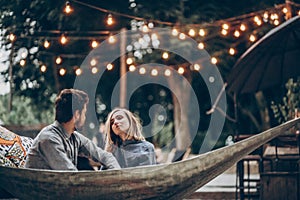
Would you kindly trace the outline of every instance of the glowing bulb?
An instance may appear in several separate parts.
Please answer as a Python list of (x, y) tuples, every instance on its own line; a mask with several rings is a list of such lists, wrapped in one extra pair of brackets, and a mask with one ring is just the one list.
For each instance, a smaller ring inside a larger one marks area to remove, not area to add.
[(114, 36), (109, 36), (108, 41), (111, 45), (112, 44), (116, 42), (116, 40)]
[(145, 33), (149, 32), (149, 29), (147, 25), (143, 25), (142, 27), (142, 31)]
[(73, 10), (70, 5), (70, 2), (68, 1), (66, 1), (66, 3), (64, 11), (66, 14), (70, 14)]
[(235, 49), (234, 48), (230, 48), (229, 50), (229, 54), (232, 55), (236, 54), (235, 53)]
[(162, 55), (163, 60), (164, 59), (168, 59), (169, 57), (169, 56), (168, 52), (164, 52)]
[(113, 65), (110, 63), (106, 66), (107, 70), (112, 70), (113, 69)]
[(98, 68), (96, 67), (92, 67), (91, 71), (94, 75), (95, 74), (98, 72)]
[(172, 30), (172, 34), (173, 36), (177, 36), (179, 33), (177, 29), (173, 28)]
[(240, 30), (243, 31), (247, 30), (246, 29), (246, 25), (245, 24), (241, 24), (240, 26)]
[(151, 22), (149, 23), (148, 24), (149, 29), (150, 28), (154, 28), (154, 24), (155, 23)]
[(277, 20), (274, 20), (274, 25), (277, 26), (280, 24), (279, 20), (275, 19)]
[(282, 12), (286, 14), (288, 11), (288, 10), (285, 6), (282, 10)]
[(106, 21), (107, 25), (111, 26), (112, 24), (113, 26), (114, 22), (113, 18), (111, 14), (108, 14), (107, 20)]
[(196, 36), (194, 35), (196, 34), (194, 29), (190, 29), (188, 34), (192, 37)]
[(205, 46), (204, 43), (200, 42), (198, 45), (199, 50), (200, 49), (204, 49)]
[(61, 44), (63, 44), (63, 45), (67, 43), (68, 40), (66, 36), (62, 35), (60, 39)]
[(47, 40), (45, 40), (43, 46), (45, 47), (43, 48), (47, 48), (46, 49), (50, 47), (50, 42)]
[(221, 32), (222, 35), (226, 36), (228, 33), (229, 32), (225, 29), (222, 29)]
[(256, 41), (256, 38), (252, 33), (249, 38), (250, 41), (252, 42)]
[(179, 67), (178, 70), (177, 70), (179, 74), (183, 74), (185, 71), (183, 67)]
[(217, 58), (213, 57), (211, 59), (211, 63), (213, 64), (217, 64), (218, 61)]
[(165, 76), (170, 76), (171, 74), (171, 70), (170, 69), (166, 69), (164, 73)]
[(184, 33), (180, 33), (179, 35), (179, 39), (184, 40), (186, 37)]
[(264, 20), (265, 19), (268, 19), (269, 17), (268, 11), (267, 13), (266, 11), (263, 15)]
[(157, 76), (158, 74), (158, 70), (156, 69), (152, 69), (151, 74), (153, 76)]
[(44, 71), (45, 73), (47, 69), (46, 65), (42, 65), (40, 68), (40, 71), (44, 73)]
[(199, 35), (203, 37), (204, 35), (205, 37), (206, 33), (204, 29), (200, 29), (199, 31)]
[(62, 76), (64, 76), (66, 73), (66, 69), (62, 68), (59, 70), (59, 74)]
[(128, 59), (127, 57), (126, 63), (129, 65), (133, 63), (133, 59), (129, 57)]
[(139, 70), (140, 75), (141, 74), (145, 74), (146, 73), (146, 69), (143, 67), (142, 66)]
[(11, 33), (10, 35), (9, 33), (9, 39), (12, 43), (16, 38), (16, 36), (15, 35)]
[(62, 62), (62, 58), (59, 56), (57, 57), (55, 62), (57, 63), (55, 64), (61, 64)]
[(90, 62), (91, 67), (92, 66), (95, 66), (97, 63), (97, 61), (94, 57)]
[(133, 71), (137, 70), (136, 69), (135, 65), (130, 65), (129, 67), (129, 71), (133, 72)]
[(193, 66), (194, 70), (199, 71), (201, 68), (202, 67), (198, 64), (194, 64)]
[(78, 76), (82, 74), (82, 70), (79, 68), (78, 67), (75, 71), (75, 74)]
[(300, 11), (299, 9), (298, 14), (300, 17)]
[(94, 39), (91, 43), (91, 47), (94, 48), (96, 48), (98, 46), (98, 42), (95, 40)]
[(20, 64), (23, 68), (25, 66), (26, 62), (23, 58), (20, 62)]
[(238, 38), (240, 36), (240, 32), (237, 30), (234, 32), (234, 36)]
[(225, 23), (225, 24), (222, 25), (222, 28), (226, 30), (230, 29), (229, 28), (229, 25)]

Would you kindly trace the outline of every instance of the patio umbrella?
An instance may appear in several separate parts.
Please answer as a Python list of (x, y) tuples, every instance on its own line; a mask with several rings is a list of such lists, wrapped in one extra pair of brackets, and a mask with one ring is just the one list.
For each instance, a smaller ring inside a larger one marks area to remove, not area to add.
[(289, 78), (300, 76), (300, 22), (299, 15), (288, 20), (270, 31), (252, 46), (241, 56), (233, 67), (227, 79), (227, 85), (228, 83), (227, 91), (237, 94), (248, 93), (253, 93), (262, 90), (277, 86), (283, 86)]

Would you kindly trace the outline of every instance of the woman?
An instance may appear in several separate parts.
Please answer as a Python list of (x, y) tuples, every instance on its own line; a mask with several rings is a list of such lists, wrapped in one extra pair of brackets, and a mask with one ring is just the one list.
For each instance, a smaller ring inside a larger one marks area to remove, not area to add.
[(106, 151), (113, 153), (122, 168), (156, 164), (156, 158), (154, 150), (154, 145), (144, 139), (141, 132), (142, 127), (140, 122), (138, 118), (134, 116), (131, 112), (126, 109), (120, 108), (116, 108), (109, 114), (106, 123), (106, 148), (105, 146)]

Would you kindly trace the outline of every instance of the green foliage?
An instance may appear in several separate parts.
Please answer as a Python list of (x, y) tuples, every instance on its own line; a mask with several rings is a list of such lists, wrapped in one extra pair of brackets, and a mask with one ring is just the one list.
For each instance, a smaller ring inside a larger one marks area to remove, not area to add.
[(22, 96), (17, 96), (14, 98), (13, 105), (13, 109), (10, 113), (7, 109), (8, 100), (8, 96), (7, 95), (5, 96), (0, 96), (0, 118), (4, 124), (9, 125), (30, 125), (48, 123), (52, 122), (54, 119), (53, 110), (51, 109), (48, 110), (40, 109), (35, 105), (32, 102), (30, 98)]
[(293, 118), (297, 115), (298, 115), (300, 107), (300, 79), (299, 77), (296, 81), (293, 79), (289, 79), (286, 84), (286, 90), (287, 90), (286, 94), (282, 99), (282, 101), (277, 103), (273, 101), (271, 103), (271, 108), (273, 112), (275, 118), (279, 124), (287, 121)]

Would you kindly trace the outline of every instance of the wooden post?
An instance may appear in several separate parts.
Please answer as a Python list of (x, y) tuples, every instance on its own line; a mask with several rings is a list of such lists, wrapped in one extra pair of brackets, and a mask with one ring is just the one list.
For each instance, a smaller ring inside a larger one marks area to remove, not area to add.
[(126, 50), (126, 29), (124, 28), (121, 29), (120, 42), (120, 51), (121, 55), (120, 60), (120, 97), (120, 102), (119, 106), (121, 107), (125, 107), (126, 101), (126, 94), (127, 92), (126, 87), (127, 89), (126, 80), (126, 59), (125, 61), (126, 54), (125, 56)]
[(13, 62), (14, 46), (14, 40), (13, 42), (12, 40), (11, 45), (12, 43), (11, 50), (9, 57), (9, 90), (10, 88), (9, 92), (8, 107), (8, 111), (9, 113), (12, 109), (13, 93), (13, 82), (14, 84), (13, 77)]

